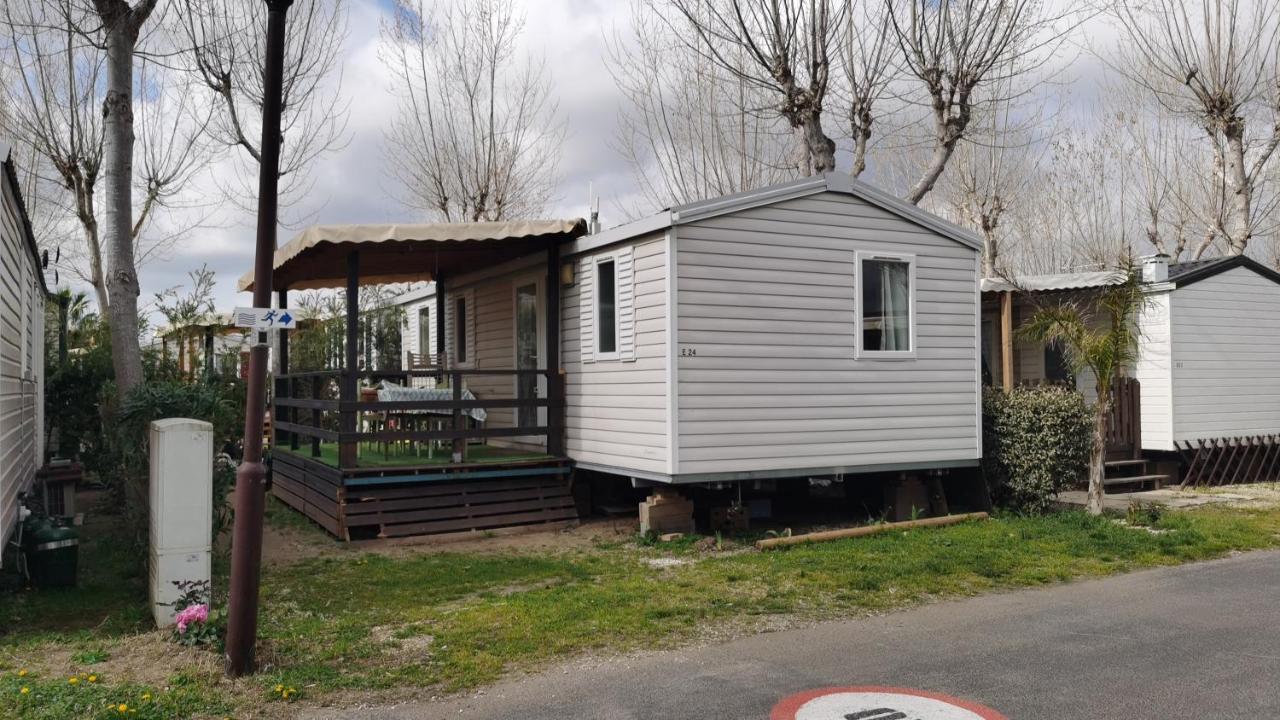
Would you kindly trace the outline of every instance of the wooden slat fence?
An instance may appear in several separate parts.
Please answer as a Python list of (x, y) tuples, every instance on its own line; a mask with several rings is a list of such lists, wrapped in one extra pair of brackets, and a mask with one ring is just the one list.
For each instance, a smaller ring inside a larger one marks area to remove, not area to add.
[(1187, 469), (1180, 487), (1193, 486), (1210, 486), (1280, 481), (1280, 435), (1263, 435), (1258, 436), (1189, 441), (1175, 444)]
[(1109, 459), (1140, 459), (1142, 455), (1141, 434), (1141, 394), (1139, 381), (1132, 378), (1122, 377), (1115, 380), (1112, 387), (1112, 403), (1107, 435), (1107, 452)]

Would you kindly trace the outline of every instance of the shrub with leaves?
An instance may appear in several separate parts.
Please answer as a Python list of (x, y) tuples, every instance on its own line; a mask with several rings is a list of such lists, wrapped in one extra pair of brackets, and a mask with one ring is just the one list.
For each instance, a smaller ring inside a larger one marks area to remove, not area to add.
[[(170, 382), (149, 382), (134, 389), (115, 413), (116, 423), (108, 437), (112, 453), (111, 473), (122, 481), (112, 486), (115, 501), (123, 510), (137, 547), (141, 550), (146, 547), (149, 524), (147, 520), (148, 485), (148, 444), (150, 423), (158, 419), (179, 417), (205, 420), (213, 425), (215, 453), (235, 449), (236, 437), (242, 429), (245, 388), (239, 379), (213, 379), (194, 383)], [(226, 493), (234, 479), (234, 471), (228, 471), (214, 458), (214, 534), (224, 528), (229, 520), (229, 511), (225, 506)]]
[(1010, 391), (988, 388), (984, 394), (983, 415), (984, 469), (995, 503), (1023, 512), (1043, 513), (1058, 492), (1083, 478), (1087, 469), (1091, 444), (1092, 412), (1081, 395), (1071, 389), (1054, 386), (1016, 388)]

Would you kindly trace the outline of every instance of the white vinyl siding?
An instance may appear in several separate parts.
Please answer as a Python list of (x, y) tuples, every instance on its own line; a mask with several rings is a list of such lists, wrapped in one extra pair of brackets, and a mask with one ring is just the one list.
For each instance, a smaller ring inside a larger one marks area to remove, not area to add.
[[(829, 192), (681, 225), (677, 229), (679, 474), (755, 471), (802, 472), (807, 468), (874, 466), (972, 461), (979, 456), (976, 251), (859, 199)], [(916, 256), (916, 357), (892, 363), (856, 357), (856, 260), (858, 251)]]
[(1173, 290), (1171, 304), (1173, 411), (1174, 439), (1180, 441), (1280, 433), (1280, 285), (1246, 268), (1238, 267)]
[[(641, 238), (597, 254), (577, 258), (575, 284), (562, 288), (562, 364), (566, 372), (566, 433), (568, 454), (576, 461), (600, 467), (660, 474), (669, 473), (667, 430), (666, 238), (659, 235)], [(619, 361), (605, 362), (594, 356), (594, 266), (597, 255), (629, 259), (631, 280), (619, 266)], [(629, 306), (624, 285), (632, 286)]]
[(17, 494), (30, 488), (43, 456), (43, 295), (40, 282), (40, 269), (31, 254), (19, 214), (17, 197), (9, 186), (7, 177), (0, 175), (0, 547), (16, 528)]
[(1138, 326), (1140, 333), (1138, 360), (1133, 375), (1140, 382), (1141, 402), (1141, 446), (1147, 450), (1173, 450), (1173, 398), (1170, 317), (1171, 294), (1166, 292), (1148, 295), (1148, 304), (1139, 317)]

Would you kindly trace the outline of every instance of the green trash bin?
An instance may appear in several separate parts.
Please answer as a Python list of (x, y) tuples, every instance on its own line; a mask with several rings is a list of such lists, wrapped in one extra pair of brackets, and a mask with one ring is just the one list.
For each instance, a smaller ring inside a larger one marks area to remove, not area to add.
[(77, 530), (60, 520), (33, 516), (27, 519), (24, 531), (28, 569), (32, 584), (39, 588), (75, 587), (77, 578), (79, 538)]

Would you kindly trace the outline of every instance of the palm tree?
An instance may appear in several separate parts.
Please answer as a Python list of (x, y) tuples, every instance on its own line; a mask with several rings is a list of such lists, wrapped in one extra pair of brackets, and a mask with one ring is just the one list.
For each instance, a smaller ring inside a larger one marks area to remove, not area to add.
[(1086, 302), (1077, 300), (1039, 307), (1019, 330), (1021, 336), (1037, 343), (1057, 343), (1063, 350), (1067, 363), (1076, 374), (1089, 369), (1096, 380), (1097, 399), (1094, 408), (1094, 425), (1089, 468), (1088, 511), (1092, 514), (1101, 514), (1103, 507), (1103, 484), (1108, 424), (1113, 400), (1112, 390), (1115, 379), (1134, 366), (1137, 359), (1140, 333), (1136, 320), (1148, 303), (1139, 270), (1130, 259), (1126, 259), (1119, 270), (1126, 276), (1124, 282), (1107, 287), (1088, 297)]

